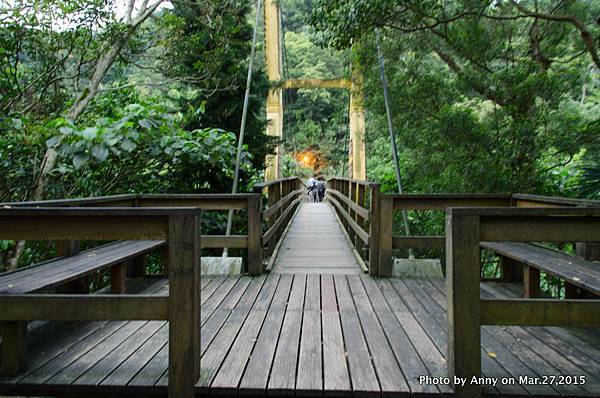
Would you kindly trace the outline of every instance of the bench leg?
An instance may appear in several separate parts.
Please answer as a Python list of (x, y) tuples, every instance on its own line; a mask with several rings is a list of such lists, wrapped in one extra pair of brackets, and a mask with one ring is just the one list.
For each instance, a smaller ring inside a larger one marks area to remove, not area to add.
[(61, 285), (56, 288), (56, 293), (65, 294), (88, 294), (90, 290), (89, 285), (89, 276), (84, 276), (80, 278), (66, 283)]
[(75, 255), (80, 252), (80, 241), (58, 240), (56, 243), (56, 253), (57, 257), (70, 257)]
[(163, 275), (168, 277), (169, 273), (169, 250), (168, 245), (164, 246), (160, 249), (160, 255), (163, 265), (164, 271)]
[(500, 281), (503, 282), (523, 282), (524, 277), (523, 270), (524, 265), (516, 261), (506, 257), (500, 257), (501, 274)]
[(583, 296), (581, 291), (578, 287), (567, 282), (565, 282), (565, 299), (574, 299), (583, 298)]
[(27, 326), (28, 322), (24, 321), (3, 321), (0, 328), (3, 338), (1, 350), (0, 365), (0, 374), (7, 376), (13, 376), (23, 369), (26, 361), (27, 349)]
[(524, 272), (524, 298), (536, 298), (540, 297), (540, 270), (526, 265)]
[(126, 294), (126, 263), (124, 262), (111, 267), (111, 294)]
[(132, 259), (128, 269), (127, 276), (134, 278), (139, 277), (143, 277), (146, 275), (147, 255), (140, 255)]

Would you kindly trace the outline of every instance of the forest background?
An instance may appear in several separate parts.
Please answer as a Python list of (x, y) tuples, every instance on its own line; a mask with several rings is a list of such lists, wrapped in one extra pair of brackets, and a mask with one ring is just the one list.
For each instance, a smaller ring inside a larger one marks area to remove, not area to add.
[[(406, 192), (518, 192), (600, 199), (600, 90), (598, 45), (600, 34), (600, 3), (592, 0), (453, 1), (349, 0), (281, 0), (284, 78), (307, 77), (320, 78), (349, 77), (353, 70), (364, 75), (368, 179), (382, 182), (383, 191), (396, 191), (396, 186), (375, 46), (375, 28), (381, 31), (396, 136)], [(136, 192), (230, 192), (254, 19), (254, 4), (248, 0), (164, 1), (58, 0), (1, 0), (0, 19), (0, 202), (94, 196)], [(311, 154), (311, 164), (328, 176), (348, 174), (348, 93), (340, 90), (297, 90), (284, 92), (284, 174), (289, 175), (313, 173), (303, 162), (303, 154)], [(265, 99), (269, 85), (265, 76), (261, 21), (246, 134), (241, 181), (242, 192), (264, 178), (264, 158), (277, 144), (266, 135)], [(14, 268), (48, 255), (49, 249), (0, 241), (0, 268)], [(416, 213), (410, 219), (413, 231), (434, 234), (442, 228), (439, 217)], [(209, 229), (224, 231), (225, 217), (207, 219)]]

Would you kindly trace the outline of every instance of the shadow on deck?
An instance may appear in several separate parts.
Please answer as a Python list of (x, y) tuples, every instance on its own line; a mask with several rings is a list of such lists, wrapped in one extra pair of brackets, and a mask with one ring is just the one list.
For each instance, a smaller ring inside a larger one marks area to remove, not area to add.
[[(452, 388), (441, 384), (420, 383), (419, 376), (446, 377), (447, 328), (445, 286), (443, 280), (396, 278), (381, 279), (355, 275), (272, 275), (259, 277), (219, 276), (202, 278), (201, 378), (196, 386), (197, 395), (254, 396), (428, 396), (452, 395)], [(168, 326), (166, 321), (101, 321), (97, 322), (50, 322), (33, 332), (26, 370), (13, 378), (0, 380), (0, 393), (28, 395), (35, 394), (70, 396), (126, 395), (131, 396), (167, 395), (168, 371)], [(600, 340), (595, 332), (583, 332), (554, 327), (506, 327), (482, 326), (481, 350), (483, 376), (492, 378), (515, 377), (515, 384), (486, 385), (483, 390), (485, 394), (509, 396), (600, 396)], [(584, 376), (587, 382), (582, 385), (520, 385), (519, 376), (542, 377), (546, 375)], [(509, 284), (482, 284), (482, 297), (515, 297), (517, 287)], [(168, 289), (166, 280), (158, 279), (145, 286), (140, 292), (147, 294), (166, 294)]]
[[(519, 396), (600, 396), (600, 339), (596, 328), (600, 328), (600, 273), (594, 260), (600, 259), (600, 202), (521, 195), (444, 194), (440, 195), (381, 195), (377, 183), (343, 179), (329, 180), (327, 199), (339, 219), (347, 250), (367, 269), (370, 276), (337, 274), (320, 269), (313, 273), (278, 273), (279, 265), (265, 277), (266, 258), (276, 259), (287, 228), (305, 194), (301, 180), (290, 178), (257, 185), (253, 194), (137, 195), (3, 205), (0, 211), (0, 239), (55, 241), (57, 257), (39, 265), (3, 274), (0, 289), (0, 318), (3, 338), (0, 371), (11, 376), (0, 379), (0, 393), (24, 395), (89, 396), (263, 396), (441, 396), (480, 397), (480, 390), (486, 395)], [(390, 278), (394, 249), (445, 249), (447, 281), (436, 279)], [(444, 236), (394, 236), (394, 210), (446, 211)], [(201, 249), (219, 249), (227, 246), (245, 255), (245, 276), (215, 277), (200, 275)], [(234, 210), (246, 213), (245, 235), (203, 235), (201, 211), (222, 211)], [(540, 297), (540, 274), (545, 271), (564, 282), (564, 301)], [(494, 285), (481, 278), (481, 248), (498, 253), (500, 275), (494, 272)], [(110, 276), (110, 294), (92, 294), (83, 280), (90, 274)], [(147, 275), (147, 251), (157, 249), (168, 281)], [(445, 384), (447, 374), (485, 379), (482, 390), (478, 385), (453, 386)], [(551, 250), (533, 242), (576, 242), (577, 256)], [(310, 253), (310, 230), (289, 248)], [(79, 253), (79, 241), (118, 241)], [(141, 289), (126, 291), (126, 277), (147, 278)], [(53, 321), (27, 333), (27, 325), (41, 319)], [(575, 325), (590, 328), (587, 332), (564, 329)], [(524, 292), (515, 292), (513, 282), (518, 282)], [(347, 256), (342, 265), (355, 266)]]

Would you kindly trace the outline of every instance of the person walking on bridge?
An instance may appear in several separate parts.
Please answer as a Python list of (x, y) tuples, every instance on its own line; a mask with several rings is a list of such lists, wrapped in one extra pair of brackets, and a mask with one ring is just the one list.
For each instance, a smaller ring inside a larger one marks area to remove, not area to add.
[(312, 203), (318, 202), (318, 183), (316, 177), (316, 175), (314, 175), (309, 178), (307, 182), (307, 186), (309, 202), (314, 202)]
[(326, 181), (325, 181), (323, 176), (321, 174), (317, 179), (317, 194), (318, 200), (319, 202), (323, 202), (325, 194), (326, 188)]

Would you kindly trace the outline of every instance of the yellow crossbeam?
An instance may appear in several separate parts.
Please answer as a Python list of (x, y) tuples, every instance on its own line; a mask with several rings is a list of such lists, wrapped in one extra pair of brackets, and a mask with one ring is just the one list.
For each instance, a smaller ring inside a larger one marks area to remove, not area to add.
[(309, 89), (314, 88), (323, 88), (346, 89), (350, 89), (352, 84), (350, 80), (342, 78), (326, 79), (320, 79), (309, 78), (305, 79), (289, 79), (285, 80), (281, 83), (280, 87), (286, 89), (294, 89), (305, 88)]

